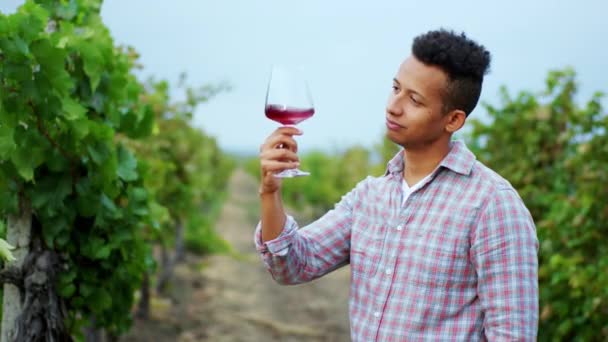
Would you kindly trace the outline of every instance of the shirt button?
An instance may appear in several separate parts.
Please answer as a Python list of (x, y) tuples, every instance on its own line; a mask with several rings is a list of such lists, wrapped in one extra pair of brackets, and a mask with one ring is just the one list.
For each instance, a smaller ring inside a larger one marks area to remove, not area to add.
[(385, 274), (387, 275), (391, 275), (392, 273), (393, 272), (389, 269), (386, 269)]
[(375, 318), (379, 318), (381, 315), (381, 313), (377, 311), (378, 312), (374, 312), (374, 314), (373, 314)]
[(400, 225), (396, 227), (396, 230), (400, 231), (404, 228), (402, 227), (404, 226)]

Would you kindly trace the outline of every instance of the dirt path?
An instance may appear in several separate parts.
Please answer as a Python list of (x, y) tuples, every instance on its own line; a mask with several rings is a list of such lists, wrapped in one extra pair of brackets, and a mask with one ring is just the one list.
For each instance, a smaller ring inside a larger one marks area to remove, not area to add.
[(349, 329), (347, 305), (349, 289), (349, 269), (344, 268), (308, 284), (287, 287), (276, 284), (264, 268), (253, 246), (252, 234), (258, 214), (257, 187), (254, 179), (238, 169), (232, 178), (230, 185), (230, 195), (217, 224), (217, 230), (234, 248), (238, 256), (215, 256), (204, 258), (189, 257), (187, 263), (176, 269), (176, 280), (173, 287), (171, 300), (156, 299), (153, 304), (153, 319), (147, 322), (136, 322), (132, 332), (122, 340), (129, 341), (287, 341), (349, 341)]

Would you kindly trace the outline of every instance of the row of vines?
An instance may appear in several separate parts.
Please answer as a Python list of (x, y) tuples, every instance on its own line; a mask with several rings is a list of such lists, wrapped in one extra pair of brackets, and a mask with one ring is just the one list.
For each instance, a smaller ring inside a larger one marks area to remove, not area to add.
[[(219, 211), (234, 162), (222, 152), (214, 138), (192, 125), (192, 118), (197, 108), (223, 88), (211, 87), (190, 88), (183, 76), (176, 89), (171, 89), (168, 82), (154, 79), (143, 82), (136, 77), (138, 55), (132, 48), (116, 46), (100, 15), (100, 0), (38, 1), (28, 0), (15, 14), (0, 16), (0, 227), (7, 237), (0, 244), (5, 263), (0, 278), (4, 284), (2, 341), (64, 340), (87, 339), (103, 331), (106, 336), (115, 337), (128, 330), (135, 314), (145, 317), (149, 309), (150, 291), (163, 291), (171, 279), (173, 266), (183, 260), (186, 249), (197, 253), (219, 252), (229, 248), (213, 231), (213, 222)], [(181, 94), (179, 102), (171, 96), (177, 92)]]

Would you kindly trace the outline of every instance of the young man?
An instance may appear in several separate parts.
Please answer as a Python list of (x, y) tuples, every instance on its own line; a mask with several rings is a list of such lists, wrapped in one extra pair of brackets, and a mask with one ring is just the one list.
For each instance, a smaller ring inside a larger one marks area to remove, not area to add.
[(280, 181), (272, 174), (298, 165), (297, 148), (293, 135), (300, 134), (296, 128), (278, 128), (261, 147), (262, 182), (260, 188), (262, 211), (255, 238), (257, 248), (274, 279), (282, 284), (296, 284), (310, 281), (350, 262), (352, 272), (349, 307), (352, 341), (406, 341), (415, 340), (484, 341), (532, 341), (536, 339), (538, 317), (537, 240), (534, 222), (524, 204), (510, 183), (478, 161), (461, 141), (452, 141), (452, 134), (461, 128), (478, 101), (484, 75), (489, 67), (490, 53), (463, 34), (439, 29), (414, 38), (411, 55), (401, 65), (393, 81), (393, 86), (386, 110), (387, 137), (404, 148), (389, 162), (385, 176), (364, 179), (330, 211), (317, 221), (299, 230), (295, 221), (284, 212), (280, 195)]

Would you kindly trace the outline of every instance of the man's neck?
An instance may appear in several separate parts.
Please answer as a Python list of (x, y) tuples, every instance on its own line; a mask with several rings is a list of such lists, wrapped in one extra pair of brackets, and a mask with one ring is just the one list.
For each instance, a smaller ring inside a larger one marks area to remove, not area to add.
[(406, 182), (411, 186), (415, 184), (428, 175), (434, 170), (445, 157), (449, 153), (450, 147), (449, 141), (445, 142), (440, 142), (420, 148), (410, 148), (404, 149), (404, 164), (403, 177)]

